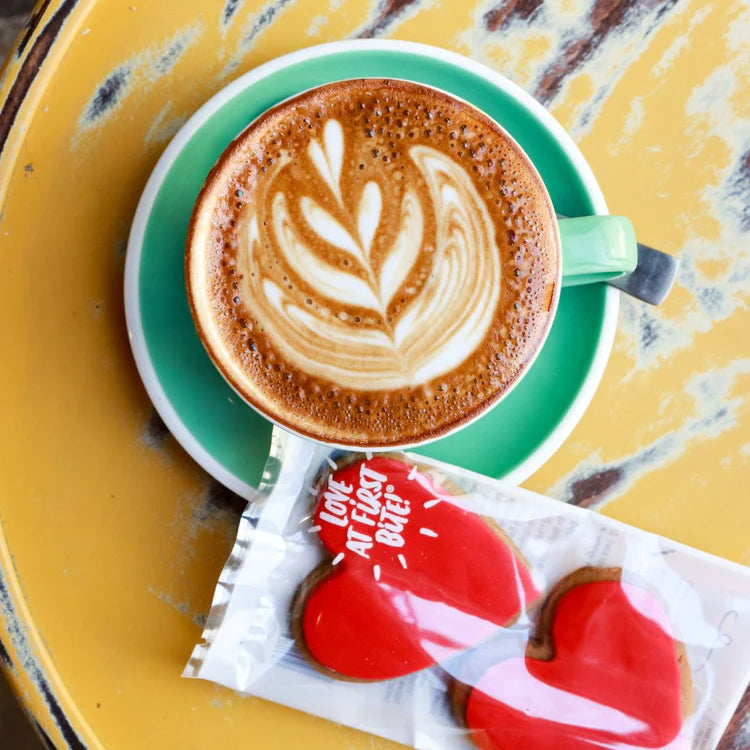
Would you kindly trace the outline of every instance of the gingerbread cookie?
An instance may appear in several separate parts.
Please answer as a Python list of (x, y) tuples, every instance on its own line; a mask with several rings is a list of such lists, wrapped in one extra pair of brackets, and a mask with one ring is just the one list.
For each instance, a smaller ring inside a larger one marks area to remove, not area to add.
[(525, 656), (500, 661), (482, 673), (471, 687), (458, 683), (454, 690), (454, 709), (464, 720), (478, 746), (490, 750), (549, 748), (556, 750), (581, 750), (585, 748), (679, 748), (683, 717), (691, 711), (690, 698), (691, 684), (684, 646), (674, 640), (663, 607), (645, 588), (621, 581), (621, 569), (585, 567), (559, 581), (540, 610), (536, 637), (529, 642)]
[(338, 679), (381, 680), (403, 676), (449, 658), (514, 622), (539, 596), (524, 560), (498, 526), (455, 505), (455, 496), (421, 468), (389, 456), (378, 456), (333, 470), (322, 484), (309, 531), (317, 534), (331, 557), (306, 578), (297, 593), (292, 612), (293, 632), (302, 651), (322, 670)]

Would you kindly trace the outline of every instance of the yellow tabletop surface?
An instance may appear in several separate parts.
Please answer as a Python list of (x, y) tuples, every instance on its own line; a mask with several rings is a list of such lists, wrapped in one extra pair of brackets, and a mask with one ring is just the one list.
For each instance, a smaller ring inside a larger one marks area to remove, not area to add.
[[(613, 354), (590, 408), (561, 450), (524, 485), (744, 564), (750, 564), (750, 436), (748, 432), (750, 232), (750, 6), (742, 0), (482, 0), (172, 0), (44, 0), (5, 66), (0, 88), (0, 274), (0, 415), (0, 635), (2, 664), (22, 703), (54, 745), (77, 747), (225, 747), (386, 748), (393, 744), (200, 681), (179, 679), (209, 607), (216, 579), (232, 543), (242, 503), (209, 478), (162, 427), (139, 379), (128, 344), (122, 300), (124, 249), (135, 207), (151, 169), (173, 134), (200, 104), (237, 76), (283, 53), (320, 42), (356, 37), (388, 37), (432, 43), (471, 56), (513, 79), (545, 104), (576, 140), (600, 181), (611, 211), (631, 217), (641, 241), (681, 257), (681, 269), (674, 292), (660, 309), (623, 298)], [(722, 748), (750, 748), (750, 723), (739, 715)], [(94, 120), (83, 115), (104, 90), (107, 105)]]

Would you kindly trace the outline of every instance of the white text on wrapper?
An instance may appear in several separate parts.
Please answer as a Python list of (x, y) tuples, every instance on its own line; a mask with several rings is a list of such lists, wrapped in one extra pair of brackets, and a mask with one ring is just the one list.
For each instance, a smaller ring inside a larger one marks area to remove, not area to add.
[(359, 486), (354, 493), (354, 486), (334, 479), (330, 474), (322, 498), (323, 507), (317, 516), (320, 520), (338, 527), (347, 527), (346, 548), (366, 559), (370, 559), (369, 551), (376, 542), (394, 548), (404, 547), (404, 531), (409, 520), (410, 508), (409, 500), (396, 495), (393, 485), (386, 484), (387, 477), (371, 469), (363, 462), (360, 466)]

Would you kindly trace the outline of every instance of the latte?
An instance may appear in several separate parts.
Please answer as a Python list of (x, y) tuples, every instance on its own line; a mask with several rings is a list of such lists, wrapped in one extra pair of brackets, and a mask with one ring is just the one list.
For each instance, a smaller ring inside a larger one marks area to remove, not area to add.
[(186, 268), (189, 301), (202, 342), (222, 374), (253, 407), (289, 429), (324, 442), (374, 447), (411, 444), (438, 437), (465, 423), (497, 401), (517, 379), (537, 351), (547, 331), (558, 290), (560, 251), (555, 216), (540, 177), (518, 146), (485, 114), (443, 93), (411, 82), (367, 79), (336, 83), (310, 91), (269, 110), (232, 143), (209, 175), (194, 209), (187, 245)]

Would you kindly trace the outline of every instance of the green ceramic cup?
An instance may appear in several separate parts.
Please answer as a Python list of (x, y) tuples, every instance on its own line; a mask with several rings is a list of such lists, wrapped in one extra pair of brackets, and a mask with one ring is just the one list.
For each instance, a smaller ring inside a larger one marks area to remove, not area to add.
[(605, 284), (585, 283), (627, 271), (631, 262), (612, 268), (606, 255), (591, 252), (592, 243), (611, 247), (607, 232), (628, 232), (628, 225), (606, 216), (607, 207), (593, 173), (572, 140), (542, 106), (503, 76), (461, 55), (425, 45), (391, 40), (352, 40), (303, 49), (259, 66), (220, 91), (188, 120), (164, 152), (147, 183), (132, 225), (127, 254), (124, 291), (128, 330), (138, 370), (152, 402), (175, 438), (204, 469), (231, 489), (249, 498), (260, 479), (272, 437), (272, 425), (249, 407), (225, 383), (203, 349), (192, 322), (186, 296), (183, 269), (185, 239), (192, 207), (206, 175), (229, 142), (262, 112), (296, 93), (337, 80), (359, 77), (401, 77), (432, 86), (467, 101), (493, 118), (520, 144), (540, 174), (558, 214), (586, 219), (559, 222), (567, 266), (554, 323), (533, 365), (509, 395), (477, 421), (450, 436), (417, 448), (417, 452), (476, 472), (518, 483), (534, 472), (565, 440), (588, 407), (602, 376), (614, 338), (620, 293)]
[(574, 286), (604, 281), (621, 276), (634, 270), (637, 263), (637, 244), (632, 224), (627, 218), (619, 216), (593, 216), (587, 217), (558, 219), (561, 240), (563, 265), (562, 270), (562, 282), (564, 286)]
[[(561, 285), (577, 286), (611, 279), (632, 271), (637, 264), (637, 245), (633, 228), (628, 218), (617, 216), (590, 216), (575, 218), (559, 218), (555, 241), (557, 245), (557, 279), (550, 305), (550, 318), (554, 320), (559, 300)], [(548, 325), (532, 354), (523, 364), (515, 380), (500, 397), (486, 404), (469, 421), (463, 421), (436, 437), (430, 435), (382, 444), (374, 434), (367, 443), (354, 445), (343, 443), (325, 436), (325, 426), (313, 431), (311, 436), (296, 432), (293, 422), (287, 421), (283, 412), (274, 411), (264, 399), (259, 396), (252, 382), (244, 379), (214, 352), (209, 344), (212, 339), (213, 318), (210, 312), (197, 308), (194, 295), (194, 322), (202, 341), (218, 370), (239, 396), (262, 416), (285, 430), (334, 448), (345, 450), (370, 450), (375, 451), (412, 449), (461, 431), (499, 405), (525, 376), (543, 346), (550, 329)], [(535, 183), (545, 185), (527, 153), (526, 165), (518, 168), (527, 170)], [(423, 87), (434, 90), (436, 97), (447, 95), (466, 106), (481, 111), (462, 98), (433, 86)], [(553, 202), (546, 190), (536, 197), (539, 212), (545, 211)], [(491, 119), (495, 127), (523, 153), (522, 148), (507, 130), (487, 113), (482, 113)], [(325, 98), (327, 85), (311, 88), (305, 93)], [(407, 78), (393, 76), (388, 80), (409, 82)], [(188, 265), (189, 274), (196, 273), (195, 262)], [(234, 141), (225, 153), (231, 153), (235, 146)], [(251, 130), (254, 123), (250, 123), (247, 130)]]

